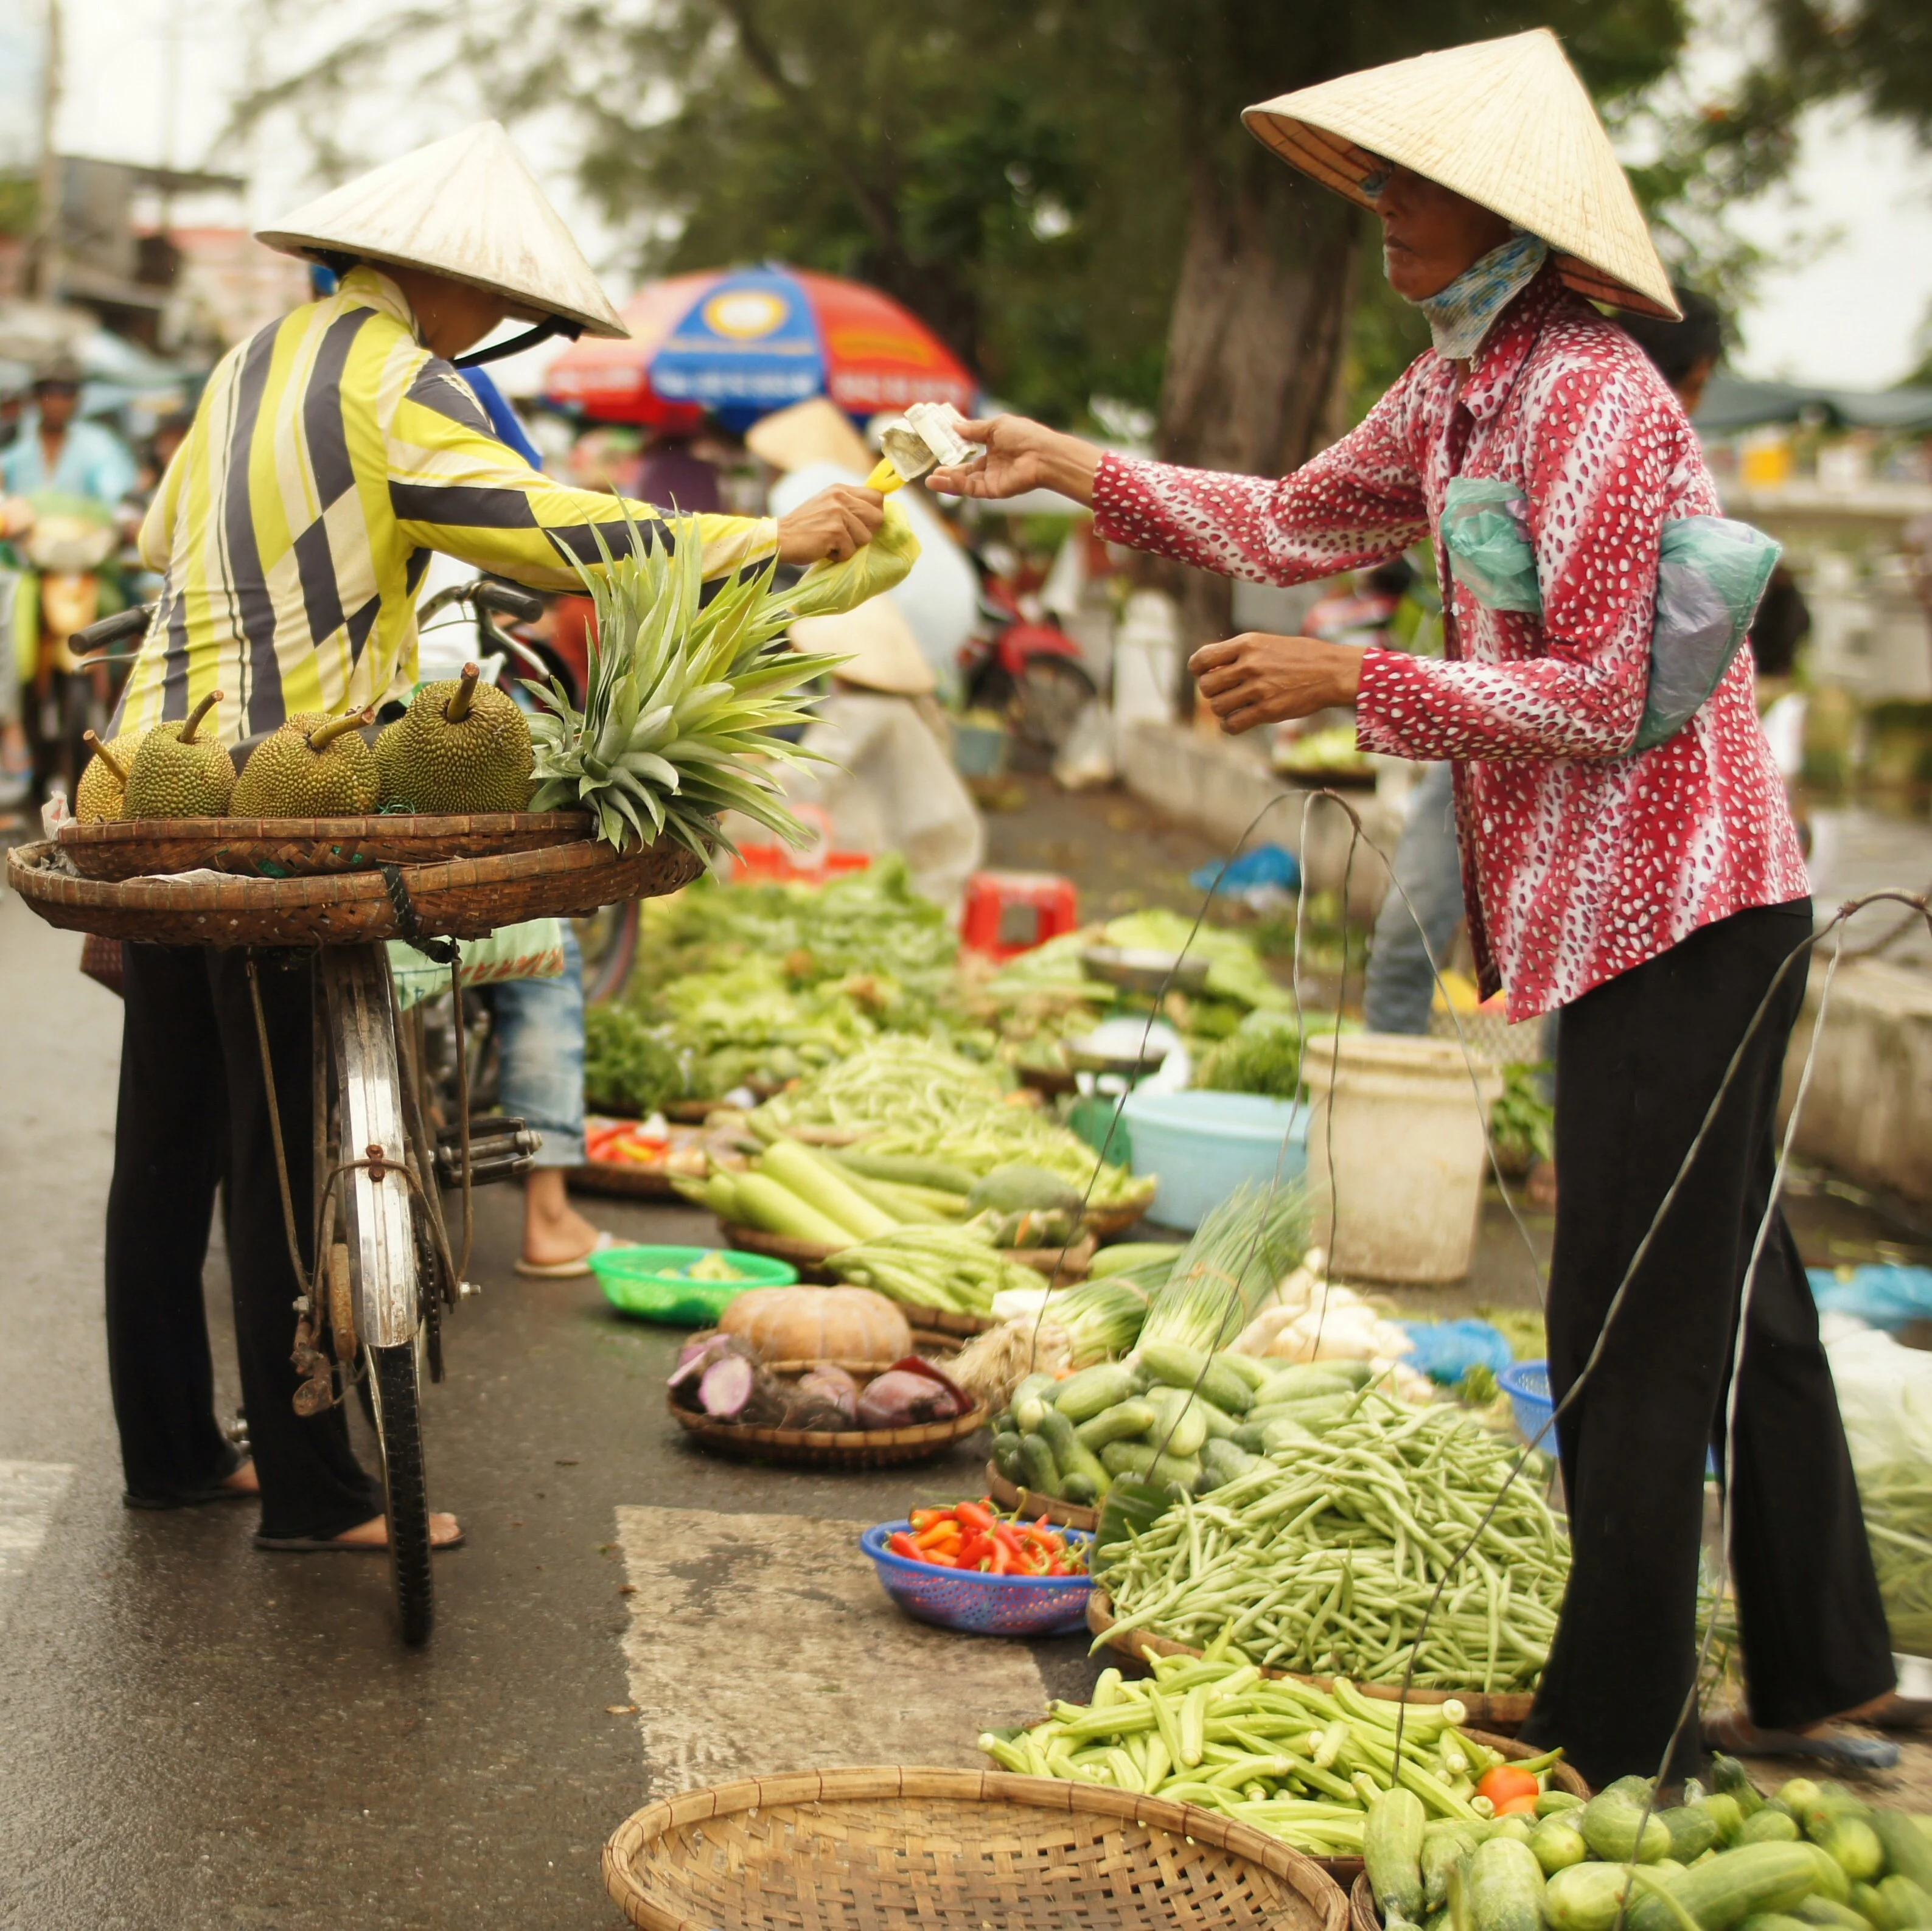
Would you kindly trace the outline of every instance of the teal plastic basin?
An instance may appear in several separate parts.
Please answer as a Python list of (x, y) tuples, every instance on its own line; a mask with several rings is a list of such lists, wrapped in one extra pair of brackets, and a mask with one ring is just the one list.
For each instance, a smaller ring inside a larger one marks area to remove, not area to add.
[(1122, 1113), (1130, 1133), (1134, 1172), (1157, 1177), (1157, 1191), (1147, 1217), (1165, 1225), (1191, 1231), (1243, 1183), (1298, 1180), (1306, 1174), (1308, 1106), (1256, 1095), (1207, 1091), (1130, 1094)]

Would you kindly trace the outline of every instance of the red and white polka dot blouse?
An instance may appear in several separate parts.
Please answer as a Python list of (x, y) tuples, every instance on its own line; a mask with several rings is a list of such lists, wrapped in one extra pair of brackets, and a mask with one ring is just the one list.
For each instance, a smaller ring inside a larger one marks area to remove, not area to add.
[(1802, 898), (1810, 889), (1781, 781), (1756, 715), (1750, 654), (1742, 651), (1710, 700), (1677, 735), (1648, 752), (1630, 751), (1645, 702), (1660, 528), (1667, 519), (1720, 512), (1696, 439), (1676, 399), (1635, 343), (1544, 268), (1498, 320), (1460, 388), (1457, 369), (1431, 350), (1417, 360), (1358, 429), (1282, 481), (1190, 470), (1108, 454), (1096, 479), (1096, 529), (1103, 537), (1231, 576), (1285, 585), (1373, 563), (1438, 532), (1446, 486), (1454, 475), (1506, 479), (1526, 496), (1544, 608), (1540, 616), (1487, 609), (1457, 582), (1445, 660), (1372, 648), (1365, 659), (1358, 706), (1358, 740), (1364, 749), (1419, 759), (1452, 759), (1472, 935), (1486, 995), (1504, 985), (1513, 1020), (1538, 1015), (1660, 953), (1703, 925), (1747, 907)]

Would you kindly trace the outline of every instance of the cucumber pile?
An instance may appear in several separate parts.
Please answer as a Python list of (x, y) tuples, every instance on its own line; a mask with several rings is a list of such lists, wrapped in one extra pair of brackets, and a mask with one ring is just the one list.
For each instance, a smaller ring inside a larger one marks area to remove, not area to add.
[(1087, 1368), (1064, 1381), (1035, 1374), (1018, 1385), (1008, 1410), (996, 1418), (994, 1457), (1000, 1473), (1017, 1486), (1082, 1506), (1097, 1506), (1117, 1477), (1130, 1474), (1193, 1495), (1208, 1493), (1258, 1467), (1262, 1457), (1312, 1445), (1319, 1429), (1349, 1413), (1370, 1372), (1365, 1363), (1282, 1366), (1230, 1351), (1211, 1355), (1178, 1343), (1144, 1341), (1130, 1360)]
[(1648, 1813), (1652, 1784), (1637, 1777), (1619, 1780), (1585, 1804), (1552, 1792), (1537, 1799), (1533, 1815), (1504, 1816), (1478, 1824), (1443, 1817), (1427, 1821), (1408, 1792), (1395, 1792), (1372, 1806), (1363, 1849), (1366, 1868), (1387, 1924), (1418, 1924), (1426, 1931), (1612, 1931), (1620, 1917), (1630, 1931), (1919, 1931), (1932, 1925), (1932, 1843), (1910, 1817), (1870, 1807), (1841, 1787), (1798, 1778), (1766, 1801), (1733, 1761), (1716, 1759), (1714, 1792), (1690, 1783), (1682, 1805)]

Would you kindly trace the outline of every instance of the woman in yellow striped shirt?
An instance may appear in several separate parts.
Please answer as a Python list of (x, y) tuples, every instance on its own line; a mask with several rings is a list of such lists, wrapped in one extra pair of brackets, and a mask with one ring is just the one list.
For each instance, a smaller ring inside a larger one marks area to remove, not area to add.
[[(306, 710), (343, 714), (408, 691), (416, 679), (416, 589), (431, 550), (538, 588), (575, 588), (576, 567), (628, 548), (627, 514), (665, 544), (674, 538), (656, 510), (554, 484), (500, 442), (452, 361), (513, 316), (547, 332), (626, 334), (574, 242), (500, 127), (487, 123), (359, 178), (298, 212), (261, 238), (335, 268), (339, 286), (238, 346), (216, 370), (147, 517), (141, 548), (165, 583), (122, 700), (120, 730), (181, 718), (213, 691), (219, 734), (232, 744)], [(260, 1546), (298, 1550), (385, 1548), (381, 1489), (356, 1462), (340, 1410), (303, 1419), (292, 1411), (293, 1271), (286, 1252), (252, 1006), (238, 952), (136, 945), (126, 948), (124, 1039), (106, 1260), (110, 1363), (130, 1507), (166, 1509), (260, 1492)], [(782, 520), (697, 518), (708, 575), (772, 556), (794, 564), (848, 556), (880, 526), (883, 499), (872, 490), (836, 487)], [(312, 973), (305, 958), (287, 954), (260, 976), (298, 1226), (309, 1225)], [(201, 1276), (215, 1188), (221, 1180), (250, 1459), (239, 1457), (217, 1426)], [(454, 1518), (434, 1518), (437, 1546), (460, 1540)]]

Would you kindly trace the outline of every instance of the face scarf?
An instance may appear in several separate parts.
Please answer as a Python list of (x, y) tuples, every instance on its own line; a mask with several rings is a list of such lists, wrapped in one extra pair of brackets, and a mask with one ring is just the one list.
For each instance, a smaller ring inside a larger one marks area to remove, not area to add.
[(1414, 303), (1429, 321), (1434, 348), (1445, 360), (1470, 360), (1496, 316), (1539, 271), (1549, 254), (1546, 242), (1534, 235), (1519, 231), (1504, 243), (1484, 255), (1438, 293)]

